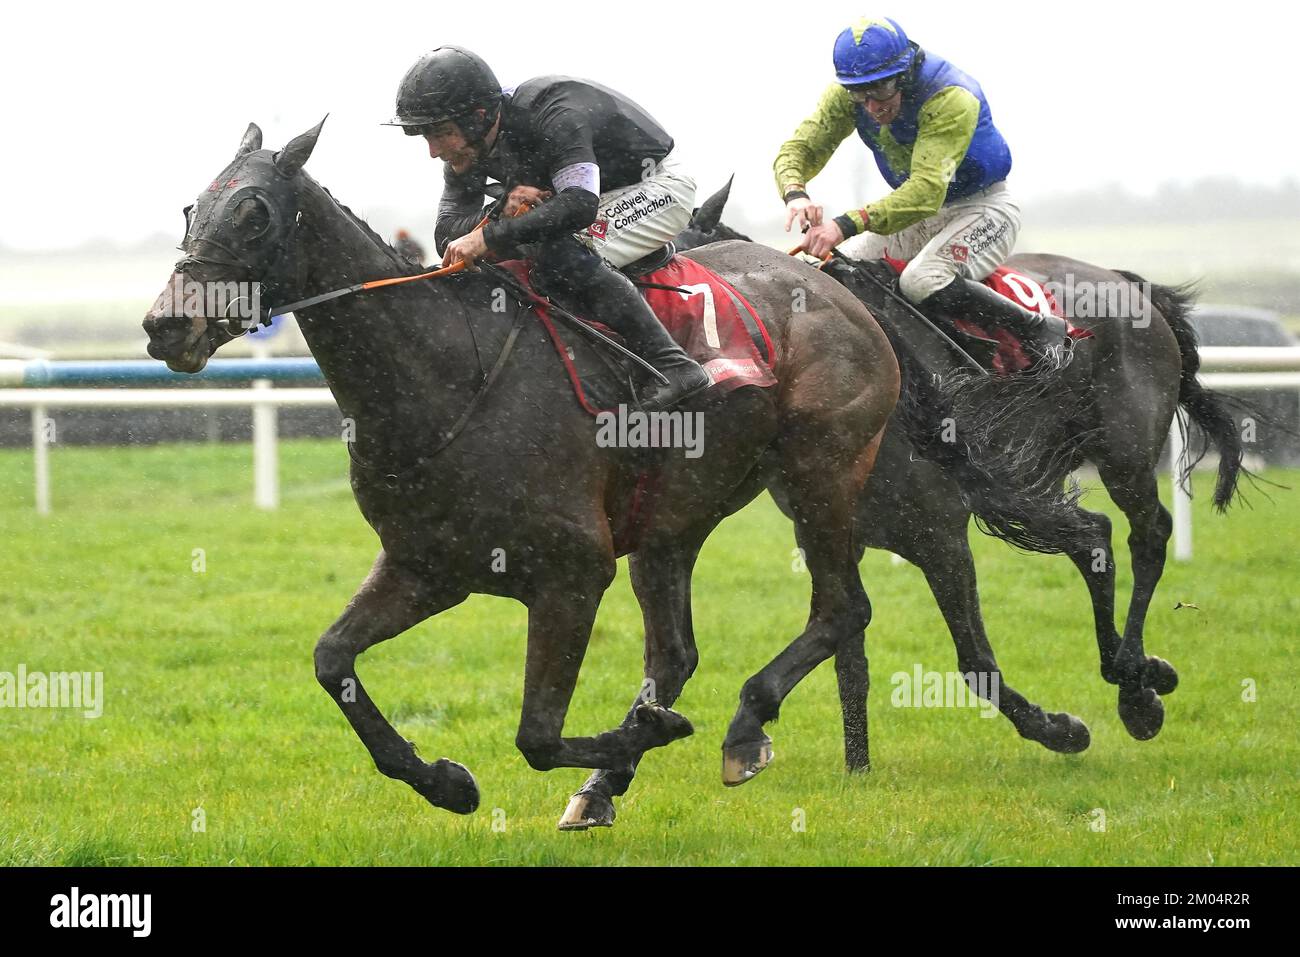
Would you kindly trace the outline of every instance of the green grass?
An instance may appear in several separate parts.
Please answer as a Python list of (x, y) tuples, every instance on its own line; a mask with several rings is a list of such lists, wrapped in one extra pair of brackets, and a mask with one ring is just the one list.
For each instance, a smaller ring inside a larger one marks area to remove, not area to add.
[[(1116, 716), (1114, 689), (1100, 681), (1086, 593), (1068, 561), (1024, 556), (976, 535), (988, 629), (1009, 682), (1045, 708), (1075, 712), (1092, 727), (1092, 749), (1067, 758), (1020, 739), (1004, 719), (983, 720), (972, 710), (891, 708), (891, 673), (954, 667), (951, 643), (918, 570), (873, 551), (862, 567), (877, 612), (867, 640), (876, 689), (870, 701), (874, 771), (862, 777), (844, 774), (833, 669), (823, 665), (792, 694), (772, 732), (778, 757), (768, 771), (740, 790), (721, 787), (719, 746), (740, 685), (798, 631), (806, 615), (808, 579), (791, 571), (792, 531), (766, 497), (725, 523), (706, 547), (695, 580), (695, 622), (703, 660), (678, 707), (695, 721), (696, 736), (649, 755), (611, 830), (562, 835), (553, 828), (582, 771), (533, 772), (512, 746), (520, 702), (526, 612), (509, 601), (479, 597), (366, 654), (359, 668), (373, 696), (427, 759), (445, 755), (469, 765), (483, 791), (480, 812), (464, 819), (430, 808), (406, 786), (382, 777), (312, 673), (312, 647), (367, 571), (378, 544), (351, 502), (338, 443), (283, 442), (284, 506), (272, 514), (251, 508), (251, 450), (235, 444), (121, 450), (57, 448), (52, 452), (54, 515), (40, 519), (31, 510), (31, 454), (0, 452), (0, 671), (104, 671), (106, 710), (96, 721), (68, 711), (0, 709), (0, 864), (1294, 864), (1298, 862), (1296, 700), (1296, 492), (1282, 491), (1226, 518), (1211, 515), (1203, 493), (1196, 501), (1196, 559), (1169, 567), (1148, 621), (1148, 651), (1172, 660), (1182, 676), (1158, 739), (1130, 740)], [(640, 682), (641, 637), (638, 615), (623, 564), (601, 611), (568, 724), (570, 733), (591, 734), (616, 725)], [(206, 573), (190, 570), (196, 548), (205, 549)], [(1242, 681), (1256, 683), (1258, 701), (1242, 702)], [(196, 807), (206, 814), (206, 831), (190, 827)], [(1105, 832), (1091, 829), (1097, 807), (1107, 816)], [(1294, 485), (1300, 474), (1278, 472), (1269, 477)], [(791, 828), (800, 809), (807, 829)]]

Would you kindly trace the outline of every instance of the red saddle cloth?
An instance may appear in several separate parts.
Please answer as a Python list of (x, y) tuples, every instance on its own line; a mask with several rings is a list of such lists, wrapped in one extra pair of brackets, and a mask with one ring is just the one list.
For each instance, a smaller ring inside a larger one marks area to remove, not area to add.
[[(635, 281), (673, 288), (641, 288), (644, 298), (676, 342), (709, 373), (715, 387), (726, 393), (745, 385), (768, 387), (776, 384), (773, 347), (767, 329), (750, 303), (731, 285), (701, 264), (677, 255), (661, 268)], [(600, 411), (587, 398), (570, 353), (544, 305), (534, 306), (567, 370), (580, 403), (593, 416)], [(532, 289), (529, 279), (530, 263), (513, 259), (499, 264)], [(584, 318), (589, 324), (608, 332), (604, 325)]]
[[(1069, 337), (1074, 340), (1092, 337), (1092, 332), (1074, 326), (1064, 315), (1054, 295), (1035, 280), (1003, 264), (981, 282), (1019, 305), (1046, 315), (1052, 315), (1065, 320)], [(1026, 370), (1033, 362), (1025, 352), (1018, 337), (1002, 327), (988, 328), (967, 319), (955, 319), (954, 324), (959, 331), (982, 338), (995, 340), (999, 345), (992, 362), (994, 372), (999, 376)], [(886, 260), (896, 272), (901, 273), (909, 263), (886, 256)]]

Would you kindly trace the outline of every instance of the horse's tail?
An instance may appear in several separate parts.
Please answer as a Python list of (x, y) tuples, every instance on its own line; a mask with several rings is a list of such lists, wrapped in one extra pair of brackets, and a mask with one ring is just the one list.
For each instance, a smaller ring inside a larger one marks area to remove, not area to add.
[(905, 369), (903, 390), (893, 420), (901, 425), (919, 456), (933, 462), (956, 482), (981, 531), (1028, 551), (1053, 554), (1074, 550), (1089, 542), (1093, 526), (1078, 505), (1079, 486), (1063, 482), (1087, 433), (1069, 428), (1061, 413), (1079, 405), (1060, 375), (1051, 372), (1003, 377), (956, 371), (935, 379), (916, 367)]
[(1233, 500), (1242, 470), (1244, 448), (1236, 423), (1228, 408), (1229, 400), (1222, 394), (1204, 388), (1196, 379), (1200, 364), (1197, 336), (1187, 317), (1197, 295), (1195, 283), (1186, 283), (1172, 287), (1149, 283), (1131, 271), (1116, 270), (1121, 276), (1149, 291), (1149, 298), (1168, 324), (1177, 341), (1181, 357), (1179, 403), (1207, 437), (1207, 441), (1194, 453), (1189, 446), (1180, 480), (1185, 483), (1192, 469), (1206, 454), (1210, 441), (1218, 449), (1220, 457), (1217, 481), (1213, 501), (1215, 508), (1223, 512)]

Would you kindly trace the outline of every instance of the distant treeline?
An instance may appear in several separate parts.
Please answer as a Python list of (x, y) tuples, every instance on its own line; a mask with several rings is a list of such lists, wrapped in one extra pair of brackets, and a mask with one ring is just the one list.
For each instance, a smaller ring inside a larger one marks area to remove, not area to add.
[(1033, 199), (1034, 220), (1044, 224), (1111, 225), (1147, 223), (1200, 223), (1236, 220), (1300, 220), (1300, 182), (1292, 179), (1270, 186), (1249, 185), (1228, 177), (1215, 177), (1184, 184), (1166, 182), (1151, 196), (1135, 195), (1120, 184), (1068, 193), (1046, 194)]

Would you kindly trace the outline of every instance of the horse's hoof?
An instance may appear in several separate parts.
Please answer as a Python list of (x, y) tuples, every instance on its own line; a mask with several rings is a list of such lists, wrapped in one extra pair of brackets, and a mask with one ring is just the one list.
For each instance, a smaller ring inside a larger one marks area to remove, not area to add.
[(1039, 740), (1042, 745), (1053, 752), (1066, 754), (1079, 753), (1090, 747), (1090, 730), (1082, 720), (1068, 713), (1049, 713), (1045, 715), (1048, 725), (1044, 734)]
[(733, 787), (743, 784), (758, 774), (772, 761), (774, 755), (771, 739), (765, 736), (759, 741), (737, 746), (728, 746), (724, 744), (722, 778), (724, 786)]
[(419, 794), (435, 806), (460, 814), (470, 814), (478, 808), (480, 800), (479, 792), (474, 778), (468, 769), (458, 763), (443, 758), (432, 764), (426, 764), (424, 779), (410, 784)]
[(1161, 729), (1164, 721), (1164, 706), (1159, 696), (1150, 688), (1142, 687), (1132, 692), (1120, 691), (1118, 712), (1126, 728), (1132, 737), (1138, 740), (1148, 740), (1155, 737)]
[(672, 741), (692, 735), (694, 731), (693, 725), (684, 715), (653, 702), (645, 702), (635, 707), (634, 720), (637, 725), (651, 729), (655, 740), (651, 747), (666, 745)]
[(580, 791), (572, 796), (558, 825), (559, 831), (583, 831), (593, 827), (613, 827), (615, 810), (611, 799), (598, 793), (585, 791)]
[(1179, 679), (1176, 671), (1170, 663), (1156, 656), (1147, 656), (1142, 673), (1142, 684), (1151, 689), (1158, 695), (1162, 696), (1170, 694), (1177, 688)]

